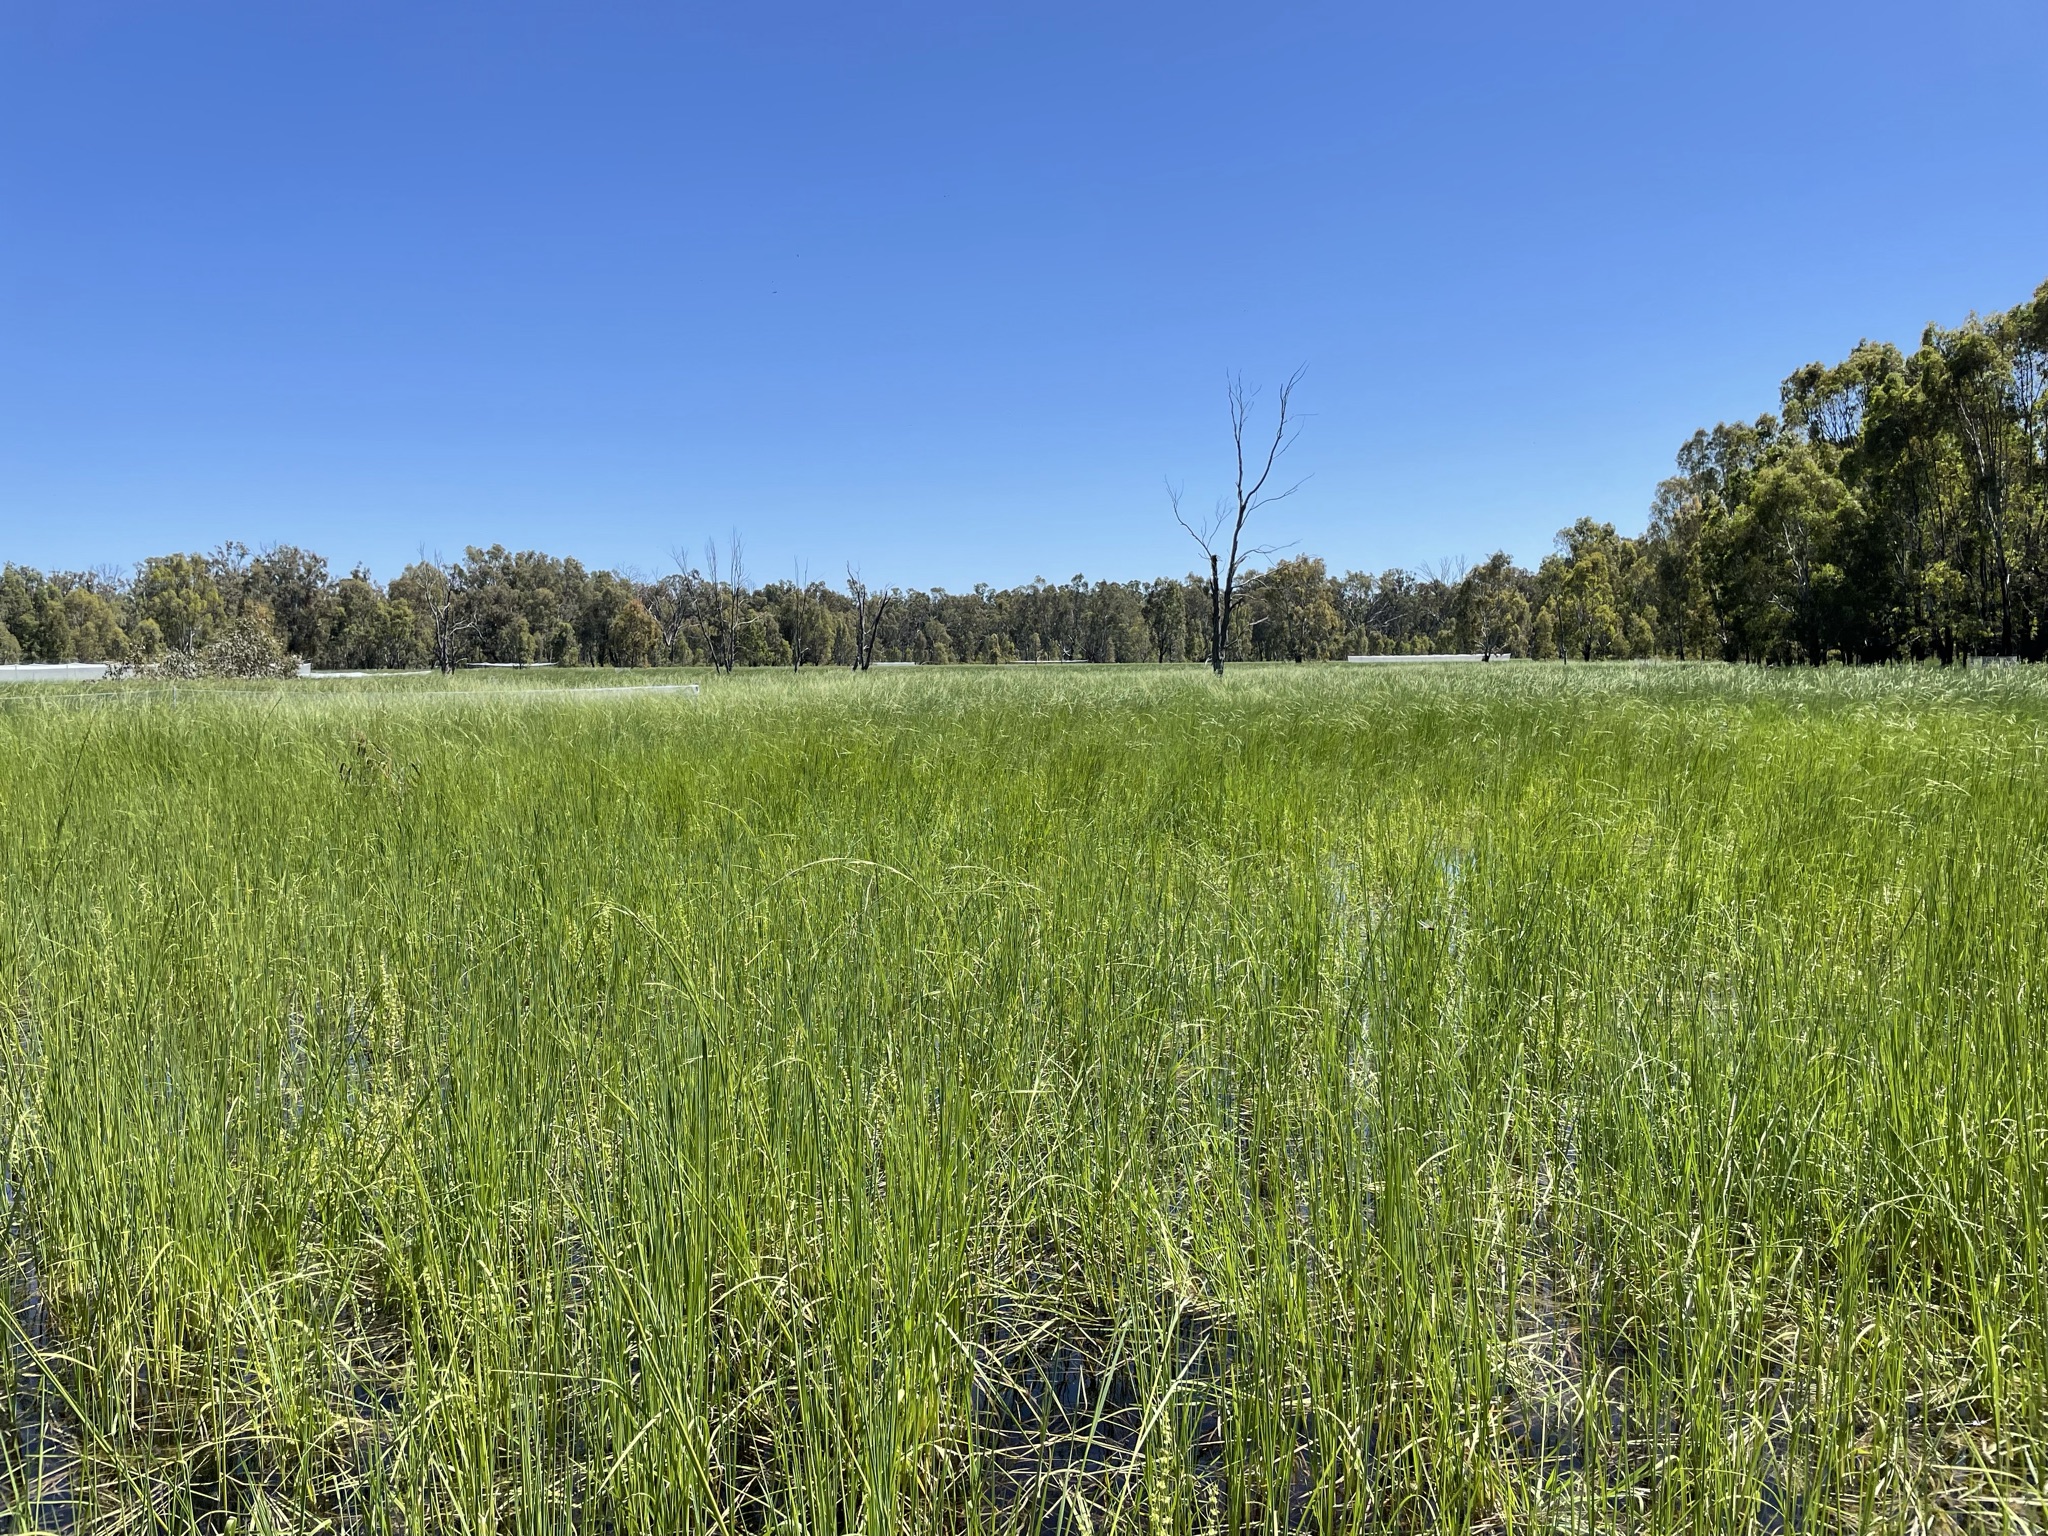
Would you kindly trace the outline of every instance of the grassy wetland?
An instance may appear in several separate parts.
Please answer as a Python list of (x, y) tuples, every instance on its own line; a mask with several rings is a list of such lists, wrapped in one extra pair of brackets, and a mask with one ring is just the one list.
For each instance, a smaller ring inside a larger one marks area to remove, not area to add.
[(2048, 685), (2011, 673), (1513, 666), (1478, 669), (1001, 669), (707, 679), (700, 695), (514, 693), (501, 680), (7, 693), (0, 701), (0, 993), (9, 1320), (2, 1499), (18, 1528), (257, 1531), (957, 1532), (2026, 1530), (2048, 1518)]

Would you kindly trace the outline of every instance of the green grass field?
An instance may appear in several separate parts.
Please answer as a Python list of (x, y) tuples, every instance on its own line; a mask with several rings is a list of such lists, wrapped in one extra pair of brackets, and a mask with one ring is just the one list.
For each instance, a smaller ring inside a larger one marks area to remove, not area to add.
[(504, 678), (6, 693), (0, 700), (0, 978), (10, 1285), (3, 1493), (20, 1523), (84, 1530), (958, 1532), (2023, 1530), (2048, 1519), (2048, 683), (2033, 674), (1512, 666), (1420, 669), (1004, 669), (707, 678), (700, 695), (512, 693)]

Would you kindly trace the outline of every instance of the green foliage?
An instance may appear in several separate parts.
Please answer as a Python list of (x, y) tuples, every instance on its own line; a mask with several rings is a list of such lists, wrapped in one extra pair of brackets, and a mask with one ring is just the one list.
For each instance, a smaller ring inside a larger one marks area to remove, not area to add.
[(137, 618), (154, 624), (170, 649), (183, 652), (194, 652), (227, 617), (227, 604), (207, 558), (197, 554), (176, 554), (146, 558), (135, 579), (132, 600)]
[(1336, 588), (1320, 558), (1302, 556), (1276, 562), (1253, 580), (1246, 595), (1254, 612), (1255, 653), (1267, 659), (1282, 659), (1298, 663), (1335, 654), (1343, 636), (1343, 625), (1334, 600)]
[(1530, 606), (1527, 575), (1514, 566), (1505, 552), (1497, 552), (1459, 582), (1457, 600), (1457, 648), (1466, 653), (1529, 655)]
[(581, 660), (574, 627), (566, 620), (557, 620), (548, 634), (543, 649), (543, 659), (560, 666), (575, 666)]
[(661, 633), (656, 622), (637, 598), (629, 598), (616, 608), (607, 628), (606, 645), (607, 659), (612, 666), (637, 667), (648, 665), (661, 641)]
[(116, 599), (93, 585), (71, 585), (62, 595), (63, 621), (73, 656), (80, 661), (119, 661), (129, 653), (130, 641), (122, 626), (123, 610)]
[(131, 644), (122, 624), (124, 613), (119, 594), (101, 576), (77, 573), (47, 575), (12, 563), (0, 569), (0, 625), (13, 638), (15, 658), (35, 662), (119, 660), (127, 654)]
[(208, 679), (262, 680), (288, 677), (297, 673), (297, 661), (284, 651), (270, 625), (258, 616), (250, 615), (231, 620), (196, 651), (171, 651), (157, 660), (134, 663), (126, 669), (133, 676), (185, 680)]
[(332, 669), (412, 669), (425, 666), (428, 650), (417, 614), (402, 596), (387, 597), (360, 567), (336, 586), (333, 622), (327, 647), (307, 657)]
[(1987, 652), (2039, 661), (2048, 648), (2048, 284), (2029, 303), (1948, 330), (1931, 326), (1910, 358), (1888, 344), (1862, 342), (1843, 363), (1800, 367), (1782, 385), (1783, 414), (1698, 432), (1678, 453), (1678, 474), (1659, 487), (1642, 540), (1588, 539), (1567, 529), (1561, 554), (1546, 563), (1536, 582), (1559, 644), (1575, 655), (1642, 654), (1808, 663), (1966, 657)]
[(2048, 1082), (2037, 1001), (2048, 986), (2048, 834), (2038, 810), (2048, 697), (2036, 672), (1527, 668), (1033, 671), (704, 677), (701, 696), (554, 690), (555, 673), (276, 688), (206, 683), (74, 699), (20, 689), (0, 701), (0, 1103), (15, 1303), (1, 1496), (24, 1527), (404, 1531), (709, 1531), (2028, 1530), (2048, 1518)]
[(1143, 591), (1142, 609), (1152, 645), (1151, 659), (1158, 662), (1178, 662), (1194, 658), (1201, 648), (1201, 625), (1196, 617), (1200, 593), (1191, 594), (1188, 582), (1171, 578), (1161, 578), (1146, 585)]
[(325, 558), (292, 546), (277, 546), (258, 553), (242, 566), (230, 602), (236, 614), (252, 616), (258, 611), (285, 651), (311, 660), (332, 648), (336, 630), (345, 616), (336, 583), (330, 582)]
[(1954, 658), (1987, 652), (2038, 660), (2048, 653), (2048, 350), (2042, 339), (2048, 284), (2029, 303), (1949, 329), (1929, 326), (1916, 353), (1865, 341), (1840, 365), (1809, 364), (1788, 377), (1781, 391), (1784, 416), (1698, 434), (1679, 456), (1680, 476), (1659, 493), (1665, 530), (1684, 538), (1682, 556), (1664, 561), (1664, 580), (1685, 584), (1687, 625), (1702, 587), (1710, 596), (1725, 655), (1768, 660)]

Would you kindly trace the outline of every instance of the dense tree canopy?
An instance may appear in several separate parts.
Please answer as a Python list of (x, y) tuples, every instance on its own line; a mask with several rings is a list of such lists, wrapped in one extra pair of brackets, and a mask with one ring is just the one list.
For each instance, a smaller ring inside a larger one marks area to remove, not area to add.
[[(753, 589), (691, 569), (650, 581), (532, 552), (474, 548), (452, 565), (417, 561), (384, 586), (361, 569), (331, 580), (320, 558), (286, 546), (254, 555), (230, 545), (213, 553), (152, 557), (128, 580), (7, 566), (0, 580), (0, 660), (144, 660), (205, 645), (231, 624), (258, 623), (295, 654), (321, 668), (386, 669), (487, 662), (627, 666), (658, 664), (762, 666), (851, 665), (858, 641), (855, 599), (821, 582), (777, 581)], [(1200, 576), (1143, 582), (1071, 580), (961, 593), (891, 589), (875, 608), (875, 660), (925, 663), (1206, 661), (1206, 600)], [(1363, 651), (1424, 652), (1463, 647), (1478, 624), (1495, 649), (1519, 650), (1531, 578), (1500, 555), (1481, 570), (1502, 590), (1475, 600), (1474, 581), (1400, 571), (1332, 577), (1314, 556), (1280, 560), (1252, 580), (1231, 625), (1232, 658), (1307, 661)]]
[[(1655, 656), (1799, 663), (2048, 655), (2048, 283), (2027, 303), (1947, 329), (1931, 325), (1910, 357), (1889, 343), (1862, 342), (1839, 364), (1808, 363), (1783, 382), (1779, 413), (1699, 431), (1682, 446), (1637, 538), (1582, 517), (1532, 573), (1499, 552), (1472, 568), (1333, 575), (1309, 554), (1277, 560), (1249, 579), (1226, 638), (1231, 658), (1303, 661), (1360, 653), (1484, 652), (1583, 660)], [(335, 580), (322, 557), (289, 546), (251, 552), (232, 542), (213, 552), (146, 557), (132, 573), (43, 573), (15, 564), (0, 568), (0, 660), (140, 660), (201, 647), (232, 626), (260, 626), (288, 651), (323, 668), (399, 668), (472, 663), (851, 665), (861, 646), (857, 599), (820, 582), (788, 580), (750, 588), (733, 559), (650, 579), (528, 551), (472, 547), (454, 564), (420, 560), (384, 586), (361, 568)], [(1037, 580), (1023, 587), (866, 593), (875, 660), (924, 662), (1207, 661), (1210, 643), (1203, 575), (1138, 582)]]

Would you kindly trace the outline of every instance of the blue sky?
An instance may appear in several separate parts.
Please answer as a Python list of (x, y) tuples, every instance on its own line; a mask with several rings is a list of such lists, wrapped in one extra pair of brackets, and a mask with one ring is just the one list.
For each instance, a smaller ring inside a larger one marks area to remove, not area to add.
[(737, 527), (756, 577), (858, 564), (871, 580), (948, 585), (1186, 570), (1194, 553), (1166, 513), (1167, 476), (1205, 505), (1225, 484), (1224, 381), (1231, 369), (1272, 385), (1303, 364), (1302, 493), (1274, 511), (1267, 533), (1350, 569), (1545, 551), (1556, 528), (1584, 513), (1639, 530), (1653, 486), (1692, 427), (1766, 410), (1796, 364), (2022, 300), (2048, 275), (2048, 199), (2042, 184), (2048, 8), (2032, 0), (1907, 5), (1357, 5), (447, 3), (0, 0), (0, 558), (75, 568), (221, 542), (298, 542), (388, 576), (416, 553), (497, 540), (651, 572)]

